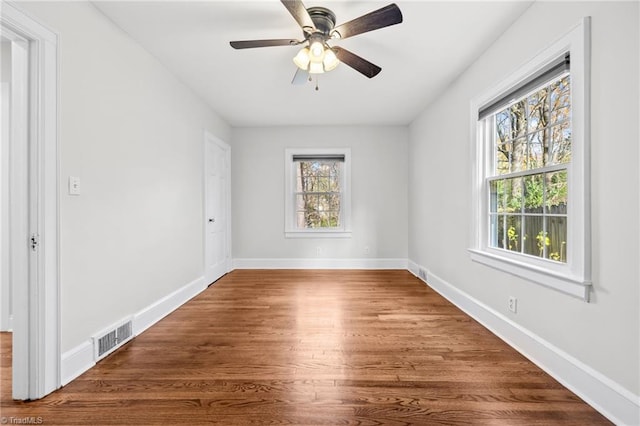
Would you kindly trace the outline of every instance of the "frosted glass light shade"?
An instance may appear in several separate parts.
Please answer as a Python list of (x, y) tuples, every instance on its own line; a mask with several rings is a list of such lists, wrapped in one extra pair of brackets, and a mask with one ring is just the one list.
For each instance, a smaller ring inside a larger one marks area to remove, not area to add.
[(322, 61), (325, 49), (322, 43), (318, 41), (314, 41), (310, 46), (309, 50), (310, 58), (311, 62), (318, 61)]
[(324, 71), (326, 72), (330, 71), (336, 68), (339, 63), (339, 61), (333, 50), (329, 49), (326, 49), (324, 55), (323, 61)]
[(309, 53), (309, 49), (305, 47), (299, 51), (297, 55), (293, 58), (293, 62), (301, 69), (306, 71), (308, 68), (310, 60)]
[(312, 74), (320, 74), (324, 72), (323, 62), (310, 62), (309, 65), (309, 73)]

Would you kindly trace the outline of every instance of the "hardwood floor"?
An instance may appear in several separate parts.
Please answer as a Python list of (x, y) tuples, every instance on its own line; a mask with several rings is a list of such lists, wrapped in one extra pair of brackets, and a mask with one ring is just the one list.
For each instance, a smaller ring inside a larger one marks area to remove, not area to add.
[(406, 271), (257, 271), (237, 270), (221, 279), (213, 286), (62, 389), (36, 402), (12, 402), (8, 374), (10, 358), (10, 335), (2, 334), (0, 405), (4, 417), (41, 419), (43, 425), (144, 425), (211, 424), (234, 425), (264, 424), (285, 425), (456, 425), (479, 424), (502, 425), (591, 425), (610, 424), (606, 419), (564, 387)]

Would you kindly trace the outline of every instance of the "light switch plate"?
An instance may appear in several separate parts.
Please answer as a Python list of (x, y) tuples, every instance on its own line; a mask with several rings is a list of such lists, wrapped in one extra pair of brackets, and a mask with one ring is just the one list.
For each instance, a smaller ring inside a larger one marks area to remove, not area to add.
[(80, 177), (70, 176), (69, 179), (69, 195), (80, 195), (81, 191), (80, 190)]

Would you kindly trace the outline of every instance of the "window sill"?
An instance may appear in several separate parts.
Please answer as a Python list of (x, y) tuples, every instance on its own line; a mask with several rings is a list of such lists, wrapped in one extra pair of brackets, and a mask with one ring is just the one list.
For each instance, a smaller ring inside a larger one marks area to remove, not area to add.
[(529, 264), (477, 249), (468, 249), (472, 260), (493, 268), (525, 279), (559, 291), (581, 299), (587, 302), (589, 301), (591, 283), (578, 277), (570, 276)]
[(351, 231), (337, 230), (297, 230), (291, 231), (285, 231), (285, 238), (351, 238)]

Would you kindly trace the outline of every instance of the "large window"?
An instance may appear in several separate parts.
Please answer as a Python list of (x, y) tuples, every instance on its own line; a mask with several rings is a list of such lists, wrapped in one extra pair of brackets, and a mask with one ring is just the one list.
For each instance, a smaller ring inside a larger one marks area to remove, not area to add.
[(489, 190), (490, 246), (558, 262), (567, 262), (567, 216), (568, 190), (567, 186), (568, 168), (571, 162), (571, 107), (569, 57), (562, 59), (560, 69), (544, 77), (542, 85), (484, 118), (491, 129), (488, 142), (493, 146), (493, 156), (487, 179)]
[(348, 149), (317, 150), (288, 149), (285, 153), (286, 169), (286, 208), (285, 230), (288, 237), (309, 236), (319, 236), (323, 237), (332, 236), (348, 236), (349, 208), (349, 166), (350, 162)]
[(582, 24), (516, 71), (495, 87), (472, 101), (474, 176), (473, 240), (470, 252), (473, 260), (588, 300), (590, 281), (589, 196), (588, 150), (589, 146), (588, 119), (588, 36), (589, 21), (585, 19)]

